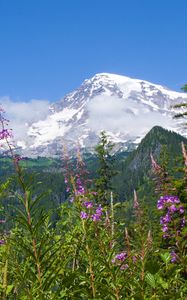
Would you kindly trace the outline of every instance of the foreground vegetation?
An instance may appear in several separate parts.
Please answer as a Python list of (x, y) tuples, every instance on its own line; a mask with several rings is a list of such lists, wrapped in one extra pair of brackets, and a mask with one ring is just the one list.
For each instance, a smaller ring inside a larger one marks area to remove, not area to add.
[[(2, 200), (10, 196), (13, 200), (13, 213), (5, 219), (6, 203), (1, 207), (0, 228), (0, 291), (1, 299), (86, 299), (187, 299), (187, 237), (186, 214), (187, 172), (187, 156), (184, 142), (181, 148), (183, 160), (180, 170), (173, 169), (171, 178), (168, 173), (165, 154), (163, 154), (161, 163), (157, 163), (153, 155), (149, 158), (152, 162), (154, 176), (152, 185), (157, 195), (149, 201), (144, 197), (139, 199), (139, 194), (135, 190), (131, 201), (116, 201), (112, 185), (112, 180), (115, 175), (113, 167), (113, 158), (111, 154), (112, 145), (108, 142), (104, 132), (101, 136), (101, 141), (97, 148), (98, 158), (98, 178), (91, 183), (80, 154), (78, 154), (76, 166), (71, 164), (69, 158), (65, 156), (65, 183), (68, 200), (57, 207), (55, 213), (58, 217), (54, 219), (54, 210), (45, 207), (45, 200), (48, 195), (48, 186), (45, 192), (40, 193), (40, 182), (33, 179), (32, 174), (28, 174), (21, 162), (22, 158), (15, 154), (10, 143), (11, 134), (6, 125), (6, 121), (2, 112), (0, 121), (2, 126), (0, 134), (0, 139), (5, 142), (11, 155), (16, 174), (15, 179), (7, 178), (0, 188), (0, 195)], [(11, 188), (12, 180), (17, 181), (18, 188), (13, 192)]]

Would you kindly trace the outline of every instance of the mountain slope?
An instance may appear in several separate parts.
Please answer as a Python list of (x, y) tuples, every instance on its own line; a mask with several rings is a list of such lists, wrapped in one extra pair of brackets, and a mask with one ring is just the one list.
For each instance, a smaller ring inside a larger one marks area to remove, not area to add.
[[(158, 161), (162, 147), (166, 145), (170, 160), (169, 162), (170, 170), (177, 166), (175, 159), (180, 156), (182, 156), (181, 149), (181, 144), (182, 140), (187, 146), (187, 139), (176, 133), (164, 129), (158, 126), (156, 126), (150, 130), (148, 134), (143, 138), (136, 150), (129, 153), (127, 152), (119, 152), (115, 154), (115, 165), (114, 167), (118, 174), (113, 181), (113, 185), (117, 194), (119, 195), (119, 200), (122, 201), (127, 200), (133, 196), (133, 189), (137, 189), (141, 186), (148, 188), (147, 180), (151, 175), (151, 164), (150, 153), (152, 153), (155, 159)], [(65, 198), (67, 195), (63, 177), (63, 161), (56, 159), (43, 158), (33, 159), (29, 158), (29, 159), (21, 161), (21, 165), (27, 170), (27, 173), (33, 172), (38, 174), (41, 182), (44, 182), (44, 187), (49, 187), (53, 192), (52, 198), (57, 199)], [(98, 158), (94, 155), (85, 152), (83, 159), (89, 172), (89, 179), (95, 179), (98, 175), (97, 171), (99, 166)], [(11, 176), (15, 171), (11, 159), (3, 157), (0, 160), (1, 169), (0, 170), (0, 181), (4, 182), (5, 178)], [(148, 198), (153, 196), (154, 192), (152, 191), (146, 190), (146, 197)], [(76, 165), (75, 157), (71, 162), (71, 163)], [(49, 184), (46, 185), (46, 179)], [(143, 196), (145, 196), (145, 192), (143, 192)], [(152, 180), (148, 182), (152, 182)]]
[(121, 163), (121, 170), (119, 174), (115, 179), (116, 184), (117, 184), (120, 191), (120, 195), (125, 195), (127, 197), (133, 193), (133, 189), (135, 189), (139, 186), (144, 183), (144, 178), (150, 177), (152, 172), (151, 162), (150, 156), (151, 152), (153, 156), (159, 163), (160, 157), (160, 153), (165, 145), (169, 156), (169, 165), (170, 169), (176, 167), (176, 158), (182, 155), (181, 146), (181, 142), (184, 142), (187, 146), (187, 139), (184, 137), (174, 132), (169, 131), (159, 126), (154, 126), (142, 140), (137, 149), (130, 153), (125, 161)]
[(187, 102), (187, 95), (184, 93), (178, 93), (167, 89), (161, 86), (145, 81), (118, 75), (105, 73), (97, 74), (90, 79), (84, 81), (78, 89), (67, 95), (59, 102), (51, 106), (49, 114), (45, 120), (33, 124), (29, 127), (27, 145), (27, 154), (32, 154), (44, 156), (60, 155), (64, 143), (68, 149), (75, 149), (79, 144), (79, 147), (88, 151), (92, 150), (97, 143), (99, 134), (101, 130), (105, 130), (113, 142), (117, 145), (117, 149), (133, 149), (153, 126), (158, 125), (183, 133), (180, 124), (181, 120), (171, 120), (175, 111), (171, 106), (178, 103)]

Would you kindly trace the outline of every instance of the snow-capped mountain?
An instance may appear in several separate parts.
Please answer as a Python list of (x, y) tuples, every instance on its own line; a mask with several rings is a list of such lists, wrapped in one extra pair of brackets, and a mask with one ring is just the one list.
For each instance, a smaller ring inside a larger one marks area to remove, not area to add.
[(172, 105), (183, 102), (187, 102), (187, 94), (172, 91), (162, 86), (145, 81), (118, 75), (105, 73), (100, 73), (91, 78), (84, 81), (79, 88), (67, 95), (61, 100), (50, 107), (49, 113), (46, 119), (34, 123), (29, 127), (27, 145), (25, 150), (27, 154), (46, 156), (59, 155), (62, 151), (64, 145), (69, 149), (74, 149), (78, 147), (91, 151), (97, 143), (99, 135), (102, 130), (105, 130), (118, 149), (123, 148), (133, 147), (139, 143), (142, 137), (155, 125), (159, 125), (178, 132), (184, 134), (182, 127), (179, 120), (173, 120), (172, 117), (175, 111), (172, 107)]

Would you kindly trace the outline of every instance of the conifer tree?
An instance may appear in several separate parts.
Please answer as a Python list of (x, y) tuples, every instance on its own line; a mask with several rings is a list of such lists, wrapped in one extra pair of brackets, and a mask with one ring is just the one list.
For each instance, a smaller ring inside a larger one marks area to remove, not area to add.
[(103, 130), (101, 133), (100, 140), (99, 144), (97, 145), (95, 149), (99, 160), (99, 166), (98, 173), (99, 177), (95, 180), (95, 185), (97, 189), (98, 197), (98, 201), (102, 202), (102, 204), (107, 205), (110, 191), (112, 191), (112, 185), (111, 181), (112, 177), (117, 173), (114, 170), (114, 159), (112, 155), (112, 150), (114, 146), (108, 139), (106, 134)]
[[(174, 118), (183, 118), (187, 116), (187, 110), (186, 110), (183, 112), (179, 113), (174, 116)], [(175, 107), (173, 108), (177, 108), (181, 109), (179, 108), (185, 108), (183, 109), (187, 108), (187, 103), (181, 103), (173, 106)], [(187, 84), (183, 84), (185, 85), (180, 89), (184, 90), (182, 91), (187, 93)], [(187, 123), (185, 123), (185, 126), (187, 126)]]
[(184, 85), (181, 89), (185, 92), (187, 92), (187, 84), (184, 84)]

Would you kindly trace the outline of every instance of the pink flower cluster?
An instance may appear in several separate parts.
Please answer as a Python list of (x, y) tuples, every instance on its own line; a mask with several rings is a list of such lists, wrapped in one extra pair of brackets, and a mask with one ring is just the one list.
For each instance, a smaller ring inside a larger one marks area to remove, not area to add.
[(170, 254), (171, 256), (171, 262), (173, 263), (177, 262), (178, 257), (175, 251), (173, 249)]
[(10, 130), (6, 129), (2, 129), (0, 132), (0, 140), (6, 139), (12, 136), (12, 134)]
[(82, 182), (80, 177), (77, 175), (76, 186), (76, 195), (81, 195), (85, 193), (85, 189)]
[(6, 139), (10, 137), (12, 137), (12, 133), (11, 130), (6, 128), (7, 127), (9, 122), (8, 120), (4, 118), (3, 114), (6, 112), (0, 107), (0, 122), (1, 126), (0, 135), (0, 140)]
[(120, 266), (120, 270), (124, 270), (128, 268), (130, 266), (126, 263), (127, 264), (122, 263), (127, 259), (127, 254), (126, 252), (122, 252), (118, 254), (112, 259), (112, 263), (118, 266)]
[[(76, 175), (75, 186), (75, 194), (76, 196), (80, 195), (84, 195), (86, 191), (85, 190), (84, 186), (81, 179), (79, 175)], [(69, 180), (66, 174), (64, 181), (67, 187), (66, 186), (66, 191), (69, 193), (71, 189), (70, 187), (71, 183), (70, 185)]]
[(170, 223), (171, 225), (173, 221), (178, 218), (179, 220), (177, 228), (174, 229), (177, 230), (177, 234), (180, 234), (181, 230), (184, 226), (186, 221), (184, 216), (184, 212), (185, 212), (184, 208), (181, 204), (180, 206), (180, 201), (178, 197), (176, 196), (161, 196), (157, 203), (157, 207), (159, 210), (163, 210), (167, 213), (163, 216), (162, 215), (160, 219), (160, 223), (162, 226), (163, 238), (168, 238), (172, 236), (172, 235), (170, 232)]
[(86, 213), (85, 211), (81, 211), (80, 216), (81, 219), (90, 219), (95, 222), (98, 221), (100, 221), (103, 213), (103, 209), (100, 204), (95, 210), (94, 213), (90, 211), (92, 209), (93, 211), (94, 207), (94, 206), (92, 202), (91, 201), (87, 201), (83, 203), (83, 206), (87, 209)]
[(174, 208), (175, 203), (176, 204), (179, 204), (180, 202), (179, 198), (176, 196), (161, 196), (157, 203), (157, 207), (160, 211), (161, 210), (167, 207), (167, 204), (170, 204), (168, 205), (172, 204)]

